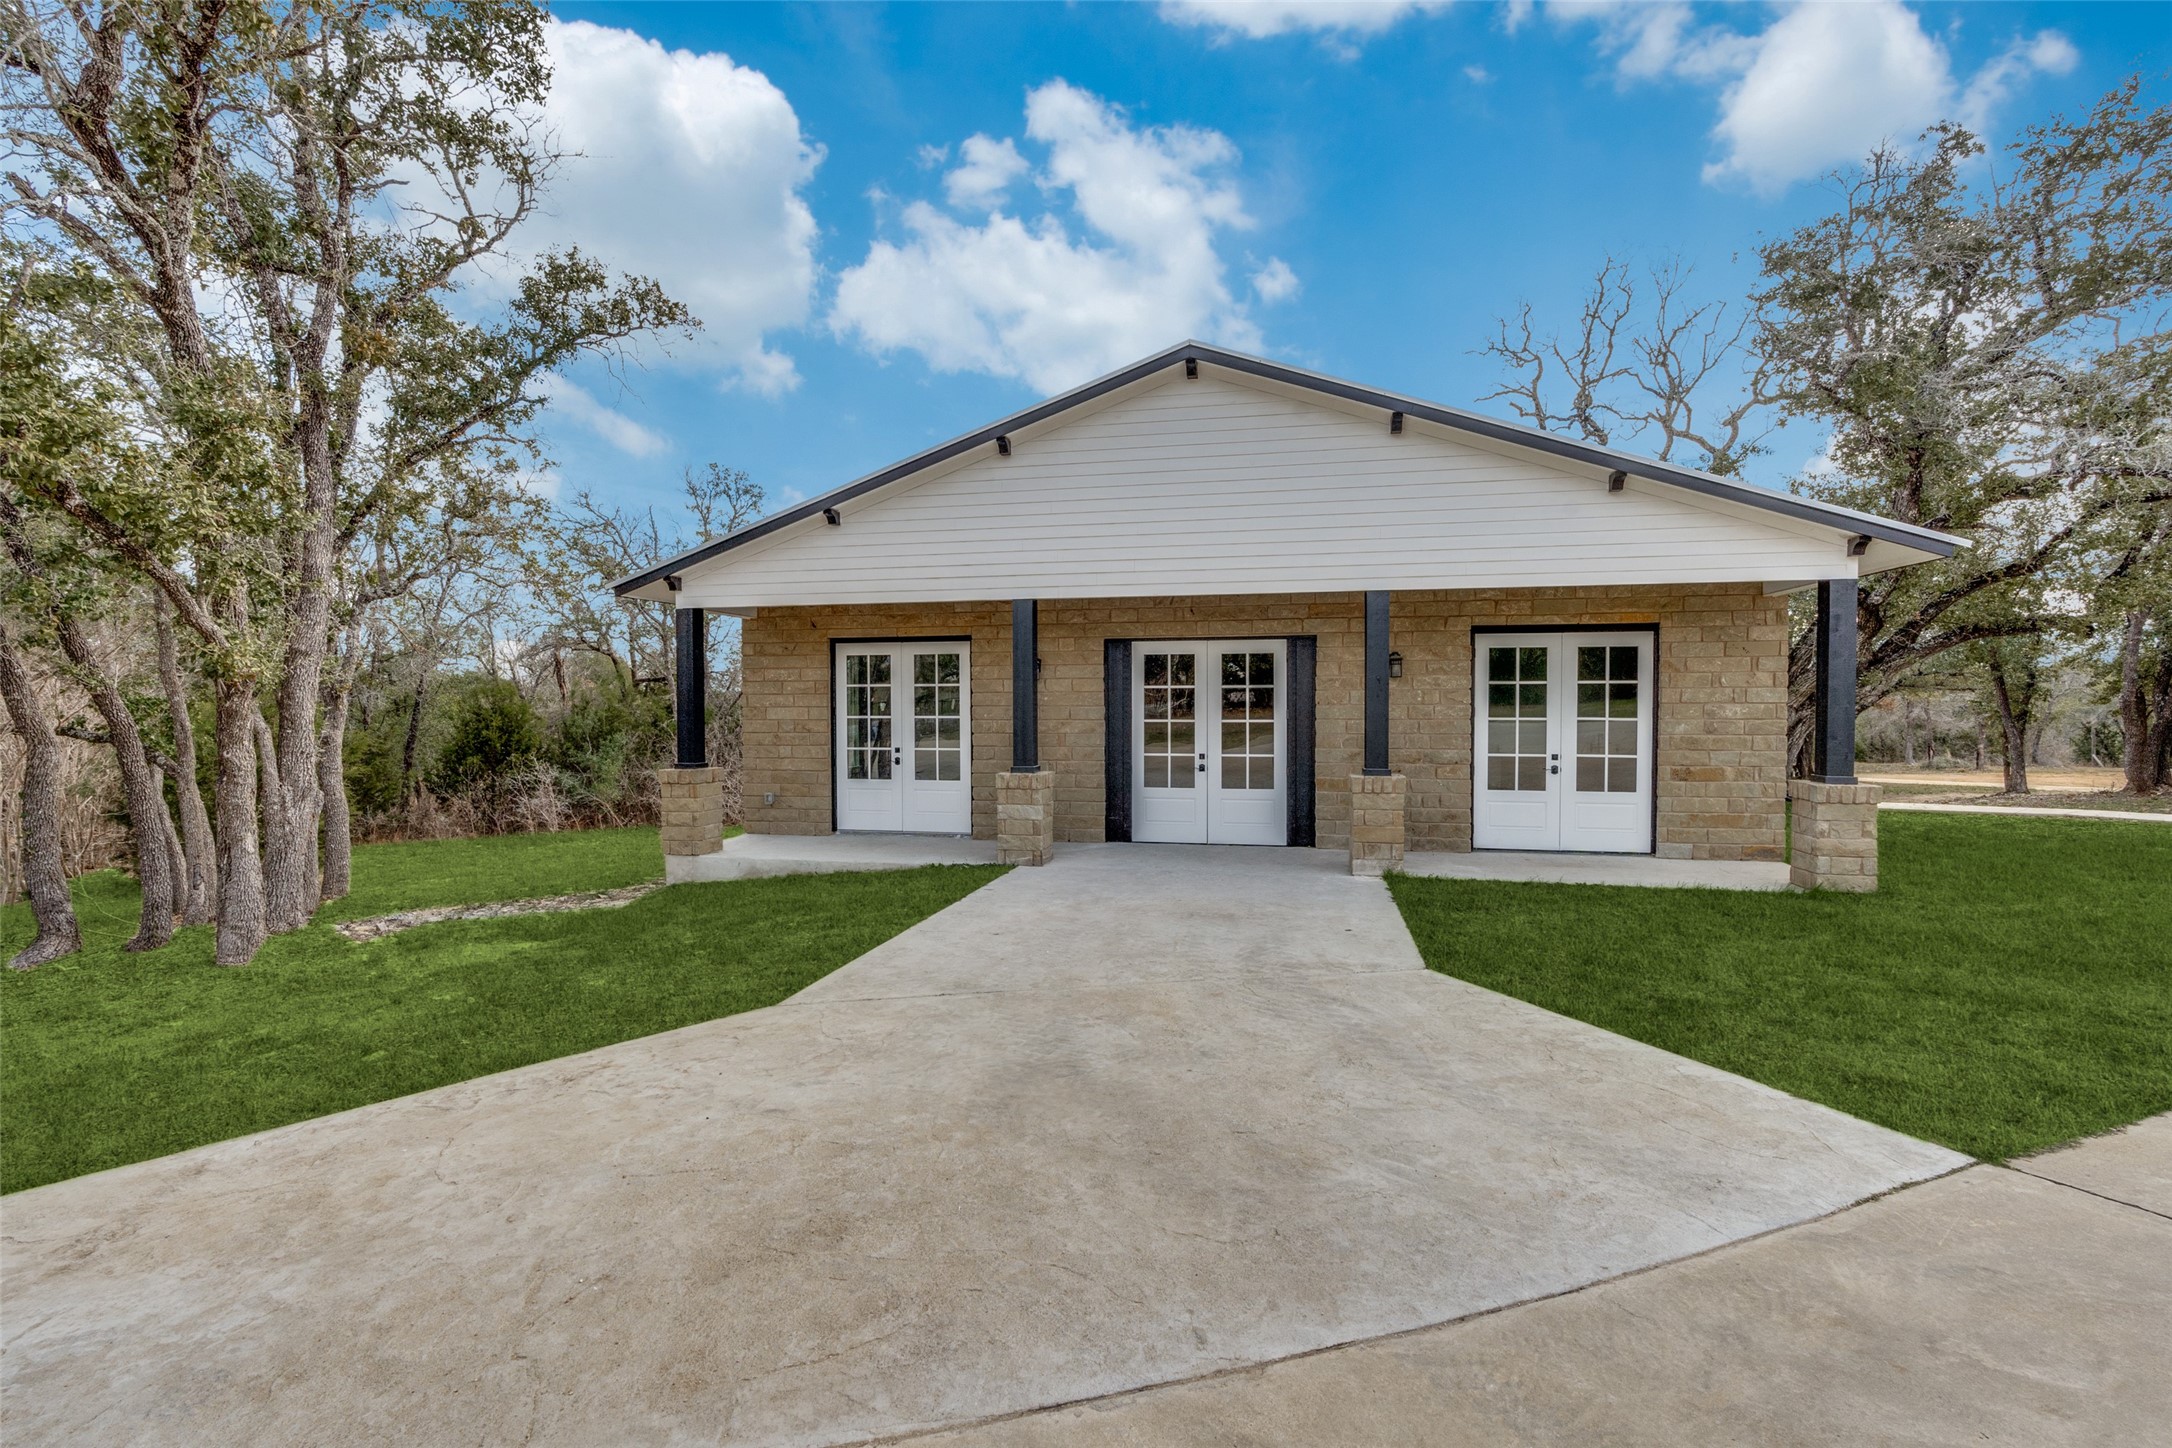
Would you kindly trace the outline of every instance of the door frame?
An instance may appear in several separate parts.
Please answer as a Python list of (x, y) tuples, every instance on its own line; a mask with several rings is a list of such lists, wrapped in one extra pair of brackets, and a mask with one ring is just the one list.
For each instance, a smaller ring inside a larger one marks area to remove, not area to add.
[[(1209, 645), (1235, 638), (1278, 640), (1284, 644), (1288, 714), (1284, 760), (1286, 846), (1311, 848), (1316, 844), (1316, 710), (1317, 635), (1257, 633), (1197, 639)], [(1104, 638), (1104, 839), (1109, 842), (1132, 842), (1132, 726), (1131, 703), (1135, 644), (1163, 640), (1164, 634)]]
[[(1481, 636), (1492, 634), (1542, 634), (1643, 633), (1652, 638), (1653, 679), (1650, 694), (1652, 756), (1649, 847), (1643, 854), (1656, 856), (1659, 845), (1658, 814), (1660, 792), (1661, 702), (1659, 676), (1663, 666), (1661, 626), (1658, 621), (1646, 623), (1539, 623), (1471, 625), (1466, 656), (1470, 673), (1473, 719), (1482, 682), (1478, 675), (1477, 652)], [(1478, 782), (1479, 760), (1474, 726), (1467, 796), (1475, 839), (1478, 805)]]
[[(971, 646), (976, 640), (969, 634), (898, 636), (835, 636), (827, 639), (828, 665), (827, 750), (830, 802), (830, 831), (838, 834), (840, 760), (838, 755), (840, 731), (838, 709), (839, 694), (838, 659), (840, 647), (855, 645), (902, 645), (944, 643), (961, 643)], [(972, 792), (972, 773), (973, 693), (971, 685), (971, 661), (969, 653), (964, 671), (966, 712), (961, 721), (961, 736), (964, 743), (964, 768), (970, 801)], [(970, 829), (971, 812), (968, 808), (968, 834)]]

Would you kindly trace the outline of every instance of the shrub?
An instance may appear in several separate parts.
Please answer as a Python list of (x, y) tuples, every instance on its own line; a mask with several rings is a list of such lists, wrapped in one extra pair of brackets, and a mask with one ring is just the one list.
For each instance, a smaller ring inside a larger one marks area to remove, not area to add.
[(543, 736), (534, 710), (516, 686), (500, 679), (476, 682), (454, 707), (446, 740), (439, 751), (429, 777), (433, 787), (444, 793), (491, 785), (519, 771), (543, 752)]

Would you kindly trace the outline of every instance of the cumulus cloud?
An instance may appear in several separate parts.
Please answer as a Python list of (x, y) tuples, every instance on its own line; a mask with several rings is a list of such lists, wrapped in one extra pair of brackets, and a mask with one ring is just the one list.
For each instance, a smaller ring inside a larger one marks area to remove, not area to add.
[(953, 206), (991, 209), (1003, 200), (1012, 183), (1031, 168), (1009, 137), (997, 142), (977, 133), (961, 145), (961, 164), (944, 177), (945, 194)]
[[(1222, 240), (1253, 227), (1232, 173), (1240, 157), (1231, 141), (1211, 129), (1135, 126), (1121, 109), (1060, 79), (1037, 88), (1027, 96), (1025, 137), (1041, 160), (1031, 163), (1013, 140), (973, 136), (960, 149), (960, 164), (942, 178), (953, 211), (924, 200), (903, 207), (901, 239), (874, 241), (863, 261), (841, 273), (829, 326), (879, 355), (912, 350), (937, 369), (1017, 377), (1044, 391), (1061, 390), (1191, 334), (1255, 350), (1261, 345), (1258, 329), (1230, 288)], [(1295, 292), (1298, 278), (1286, 265), (1271, 260), (1254, 279), (1254, 291), (1268, 302)], [(1032, 206), (1006, 210), (1006, 194), (1030, 173)]]
[(548, 376), (542, 380), (542, 389), (547, 396), (553, 413), (587, 428), (621, 451), (636, 457), (649, 457), (664, 453), (670, 449), (669, 440), (628, 416), (605, 405), (584, 389), (561, 376)]
[(1720, 153), (1704, 170), (1708, 181), (1742, 183), (1765, 195), (1863, 156), (1884, 142), (1906, 143), (1931, 124), (1948, 118), (1982, 128), (2000, 103), (2032, 75), (2070, 70), (2077, 58), (2070, 42), (2053, 30), (2018, 39), (1964, 83), (1956, 77), (1950, 52), (1900, 0), (1797, 4), (1781, 9), (1763, 30), (1747, 34), (1720, 24), (1704, 24), (1688, 3), (1623, 3), (1619, 0), (1553, 0), (1547, 14), (1562, 26), (1589, 25), (1623, 84), (1672, 79), (1720, 85), (1719, 114), (1712, 133)]
[(1297, 32), (1363, 37), (1378, 34), (1411, 14), (1445, 10), (1448, 0), (1163, 0), (1159, 13), (1171, 23), (1213, 30), (1220, 41), (1234, 38), (1261, 39)]
[(545, 209), (522, 230), (522, 243), (537, 249), (575, 245), (620, 270), (651, 276), (698, 315), (705, 326), (692, 342), (673, 344), (675, 362), (719, 370), (729, 381), (772, 395), (797, 384), (792, 359), (768, 347), (767, 334), (806, 322), (816, 278), (816, 225), (802, 193), (822, 155), (806, 141), (789, 100), (765, 75), (718, 52), (674, 51), (630, 31), (579, 21), (552, 21), (547, 34), (554, 76), (545, 118), (561, 146), (580, 154), (564, 162), (545, 198)]
[(1253, 288), (1262, 300), (1270, 303), (1279, 302), (1295, 295), (1300, 290), (1300, 281), (1292, 268), (1280, 258), (1271, 258), (1254, 273), (1252, 279)]

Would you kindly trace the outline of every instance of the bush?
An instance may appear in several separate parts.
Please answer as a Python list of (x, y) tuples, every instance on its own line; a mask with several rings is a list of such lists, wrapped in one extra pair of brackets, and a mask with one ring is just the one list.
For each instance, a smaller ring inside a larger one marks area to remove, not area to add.
[(523, 769), (543, 752), (543, 736), (535, 711), (516, 686), (500, 679), (476, 682), (454, 708), (447, 737), (430, 772), (430, 784), (443, 793), (493, 785)]

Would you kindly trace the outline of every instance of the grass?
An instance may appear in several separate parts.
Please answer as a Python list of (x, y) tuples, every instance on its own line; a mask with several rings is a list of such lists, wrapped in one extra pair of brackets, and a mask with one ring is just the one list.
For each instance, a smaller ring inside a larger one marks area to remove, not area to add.
[[(0, 1191), (12, 1191), (776, 1003), (1003, 872), (998, 867), (951, 867), (673, 886), (623, 908), (425, 926), (361, 946), (344, 941), (324, 922), (394, 910), (601, 889), (655, 876), (660, 859), (652, 829), (359, 847), (353, 895), (306, 930), (273, 940), (247, 969), (213, 967), (208, 929), (183, 930), (168, 949), (132, 956), (118, 949), (135, 927), (135, 890), (111, 872), (78, 883), (86, 950), (28, 973), (0, 973)], [(0, 909), (0, 952), (11, 953), (31, 934), (26, 907)]]
[(2002, 1160), (2172, 1109), (2172, 829), (2136, 823), (1889, 814), (1881, 819), (1881, 891), (1871, 896), (1584, 887), (1390, 877), (1390, 887), (1428, 964), (1437, 970), (1987, 1160)]

